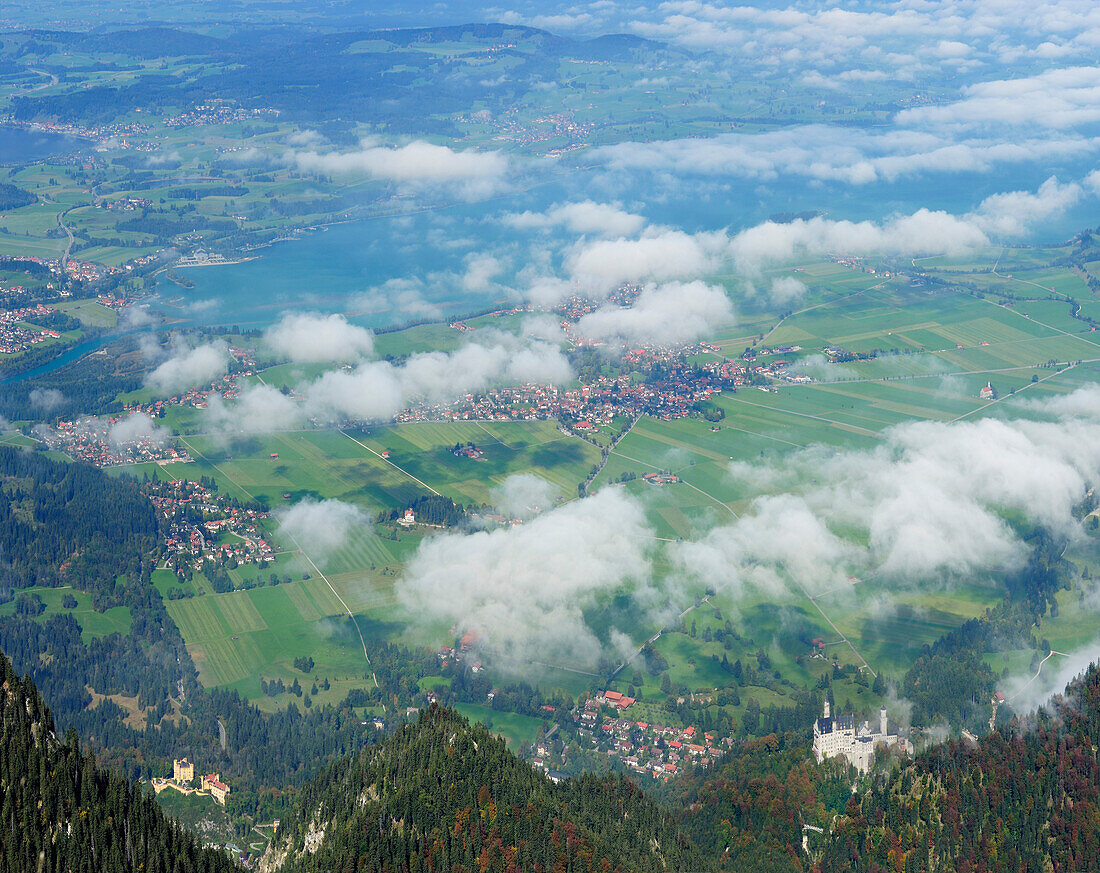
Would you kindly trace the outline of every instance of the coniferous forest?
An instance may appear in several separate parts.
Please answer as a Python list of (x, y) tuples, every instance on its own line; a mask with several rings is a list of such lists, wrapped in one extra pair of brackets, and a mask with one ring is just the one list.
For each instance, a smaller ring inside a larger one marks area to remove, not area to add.
[(151, 873), (228, 873), (236, 867), (221, 851), (202, 848), (196, 838), (168, 819), (152, 796), (122, 776), (98, 766), (94, 756), (82, 752), (75, 732), (68, 732), (63, 739), (55, 735), (53, 717), (30, 680), (18, 677), (7, 657), (0, 655), (0, 872), (49, 871), (80, 873), (125, 873), (139, 870)]
[(512, 755), (503, 740), (451, 711), (435, 707), (421, 712), (418, 725), (405, 727), (379, 745), (326, 768), (302, 795), (295, 817), (284, 821), (261, 866), (294, 871), (507, 871), (644, 871), (705, 869), (704, 857), (682, 836), (668, 815), (627, 780), (587, 776), (557, 784)]

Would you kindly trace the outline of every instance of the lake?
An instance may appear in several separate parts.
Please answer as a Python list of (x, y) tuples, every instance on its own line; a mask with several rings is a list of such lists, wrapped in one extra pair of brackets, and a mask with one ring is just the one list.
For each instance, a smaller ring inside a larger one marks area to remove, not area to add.
[(53, 155), (67, 153), (86, 145), (85, 141), (65, 135), (43, 132), (21, 127), (0, 125), (0, 166), (27, 163), (47, 158)]
[[(556, 204), (587, 199), (618, 203), (623, 209), (643, 215), (650, 223), (695, 232), (726, 228), (731, 232), (762, 222), (775, 213), (820, 210), (832, 219), (877, 220), (926, 208), (964, 215), (987, 197), (1002, 190), (1004, 177), (994, 173), (928, 173), (865, 185), (808, 183), (802, 177), (781, 177), (763, 182), (733, 175), (704, 176), (617, 172), (600, 167), (560, 171), (544, 183), (498, 198), (340, 224), (261, 249), (250, 262), (179, 270), (195, 286), (186, 290), (161, 278), (156, 307), (181, 324), (237, 324), (244, 328), (267, 326), (289, 309), (342, 312), (361, 324), (378, 328), (463, 315), (516, 301), (526, 290), (523, 268), (536, 263), (541, 271), (561, 271), (561, 253), (580, 237), (560, 229), (517, 229), (506, 217), (521, 212), (544, 214)], [(1042, 222), (1043, 241), (1059, 241), (1095, 221), (1090, 198), (1083, 198), (1070, 211)], [(1023, 166), (1013, 178), (1013, 187), (1032, 191), (1055, 171), (1066, 181), (1083, 177), (1086, 166)], [(487, 256), (495, 257), (502, 267), (491, 283), (473, 281), (469, 264)]]

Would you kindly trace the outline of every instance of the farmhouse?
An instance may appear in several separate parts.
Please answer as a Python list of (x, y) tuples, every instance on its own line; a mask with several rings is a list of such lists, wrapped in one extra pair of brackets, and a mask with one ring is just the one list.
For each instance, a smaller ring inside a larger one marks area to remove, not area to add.
[(823, 717), (816, 720), (813, 727), (813, 750), (816, 760), (820, 763), (828, 758), (841, 756), (861, 772), (867, 772), (872, 767), (876, 746), (881, 745), (905, 749), (905, 739), (888, 732), (888, 721), (885, 706), (880, 711), (880, 719), (877, 731), (872, 731), (868, 721), (857, 728), (852, 714), (831, 716), (830, 705), (827, 700), (824, 705)]
[(602, 702), (608, 705), (614, 706), (621, 710), (627, 708), (635, 702), (634, 698), (626, 696), (617, 691), (607, 690), (602, 694)]

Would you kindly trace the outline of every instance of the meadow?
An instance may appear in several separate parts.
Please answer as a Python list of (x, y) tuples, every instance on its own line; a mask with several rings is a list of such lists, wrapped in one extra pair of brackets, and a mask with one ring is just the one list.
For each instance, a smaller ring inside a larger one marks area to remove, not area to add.
[[(131, 620), (130, 608), (123, 606), (113, 607), (101, 613), (94, 608), (90, 594), (67, 587), (52, 588), (38, 587), (17, 590), (16, 594), (27, 594), (37, 596), (43, 602), (45, 609), (35, 620), (44, 621), (53, 615), (71, 613), (80, 626), (82, 639), (86, 642), (90, 639), (115, 633), (125, 634), (129, 631)], [(8, 603), (0, 604), (0, 615), (10, 615), (14, 613), (16, 604), (14, 600)], [(77, 605), (72, 608), (66, 608), (62, 603), (67, 594), (76, 599)]]
[[(770, 463), (804, 447), (869, 448), (879, 444), (888, 429), (910, 422), (1029, 415), (1023, 400), (1055, 396), (1100, 379), (1100, 344), (1081, 322), (1062, 316), (1063, 302), (1004, 300), (896, 277), (887, 280), (828, 262), (786, 270), (810, 285), (800, 309), (781, 319), (766, 312), (744, 314), (739, 325), (715, 328), (719, 356), (737, 357), (748, 346), (801, 345), (802, 351), (783, 355), (816, 377), (808, 385), (772, 381), (767, 392), (748, 386), (715, 397), (723, 420), (641, 418), (611, 454), (594, 487), (608, 487), (633, 474), (624, 487), (641, 497), (658, 539), (691, 539), (745, 511), (755, 494), (726, 473), (731, 461)], [(337, 430), (310, 430), (234, 439), (205, 435), (194, 412), (184, 411), (171, 423), (196, 463), (129, 470), (164, 476), (214, 476), (224, 491), (274, 507), (308, 498), (336, 498), (357, 504), (372, 516), (434, 491), (463, 504), (493, 503), (495, 489), (513, 473), (532, 472), (551, 483), (560, 501), (575, 499), (576, 485), (599, 460), (598, 448), (562, 433), (554, 422), (429, 422)], [(285, 705), (286, 696), (265, 697), (259, 680), (299, 681), (314, 702), (337, 702), (351, 689), (372, 684), (354, 624), (369, 638), (438, 644), (449, 641), (449, 628), (411, 628), (394, 585), (427, 531), (383, 528), (378, 535), (360, 531), (322, 564), (323, 577), (286, 543), (274, 569), (292, 582), (215, 595), (200, 573), (185, 590), (193, 596), (169, 603), (205, 684), (233, 688), (265, 708)], [(742, 595), (733, 609), (716, 578), (717, 597), (688, 611), (681, 627), (667, 627), (653, 646), (668, 663), (672, 687), (706, 692), (730, 683), (721, 659), (755, 665), (764, 654), (769, 682), (741, 688), (735, 716), (753, 699), (763, 706), (790, 701), (791, 694), (832, 674), (832, 662), (854, 669), (865, 663), (897, 682), (924, 647), (999, 601), (1001, 594), (991, 579), (933, 589), (897, 589), (875, 580), (860, 580), (852, 588), (809, 597), (792, 585), (784, 595)], [(588, 610), (589, 624), (624, 629), (639, 642), (658, 632), (624, 594)], [(397, 355), (458, 343), (462, 337), (443, 324), (378, 335), (378, 349)], [(1043, 630), (1053, 647), (1080, 644), (1095, 625), (1095, 614), (1067, 596), (1060, 616), (1046, 621)], [(540, 722), (469, 706), (466, 711), (516, 742), (533, 738)], [(868, 676), (849, 671), (834, 680), (837, 698), (871, 705)], [(593, 687), (594, 677), (543, 669), (539, 682), (575, 695)], [(641, 676), (639, 712), (659, 711), (658, 678)], [(281, 365), (263, 372), (267, 384), (291, 383), (304, 375), (301, 366)], [(1031, 656), (1024, 651), (989, 656), (996, 671), (1014, 672)], [(831, 345), (874, 357), (828, 365), (819, 355)], [(1060, 275), (1034, 253), (1024, 267), (1056, 286)], [(658, 487), (640, 481), (645, 471), (674, 471), (682, 482)], [(484, 461), (455, 457), (452, 445), (470, 441), (484, 450)], [(703, 638), (728, 622), (738, 637), (726, 645)], [(317, 665), (308, 677), (292, 666), (299, 655), (312, 656)], [(614, 685), (625, 692), (639, 665), (630, 665)], [(153, 580), (164, 593), (178, 582), (160, 570)], [(920, 265), (945, 277), (956, 269), (950, 263)], [(992, 403), (977, 396), (988, 382), (997, 390)], [(823, 639), (825, 659), (811, 657), (814, 639)], [(658, 555), (657, 576), (676, 572)], [(231, 574), (242, 585), (251, 578), (242, 567)], [(348, 618), (333, 587), (356, 618)]]

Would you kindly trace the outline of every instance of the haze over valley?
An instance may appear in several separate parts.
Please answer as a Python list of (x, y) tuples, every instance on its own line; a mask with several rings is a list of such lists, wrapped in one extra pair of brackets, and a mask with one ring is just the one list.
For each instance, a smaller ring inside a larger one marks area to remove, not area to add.
[[(4, 819), (26, 838), (0, 844), (5, 869), (510, 870), (823, 871), (1100, 870), (1093, 839), (1100, 554), (1100, 119), (1099, 16), (1083, 1), (764, 3), (410, 4), (13, 0), (0, 15), (0, 628)], [(53, 830), (21, 811), (40, 799)]]

